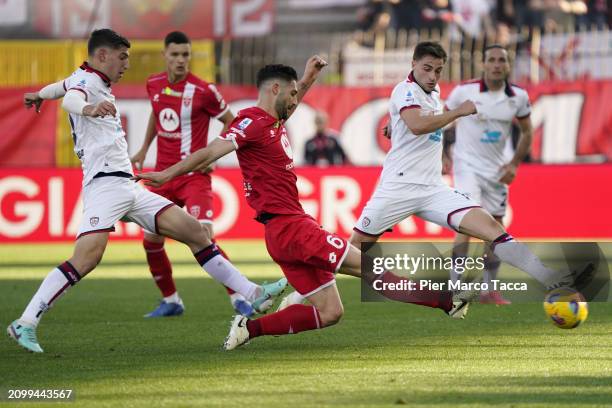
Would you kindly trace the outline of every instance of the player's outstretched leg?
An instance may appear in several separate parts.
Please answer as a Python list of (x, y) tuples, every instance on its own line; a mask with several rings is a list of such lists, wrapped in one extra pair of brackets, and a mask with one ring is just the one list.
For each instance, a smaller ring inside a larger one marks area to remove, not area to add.
[(44, 313), (48, 311), (66, 291), (76, 284), (100, 262), (108, 240), (108, 231), (81, 236), (76, 243), (73, 256), (68, 260), (54, 268), (45, 278), (27, 306), (20, 318), (12, 322), (7, 329), (8, 335), (24, 348), (29, 351), (39, 353), (44, 352), (37, 340), (36, 329)]
[(271, 306), (275, 299), (282, 294), (288, 281), (284, 278), (270, 284), (258, 285), (252, 282), (245, 277), (226, 259), (222, 255), (216, 245), (212, 243), (207, 234), (198, 221), (174, 205), (158, 216), (157, 227), (160, 234), (182, 242), (189, 246), (198, 262), (207, 273), (219, 282), (244, 296), (252, 305), (257, 312), (262, 312)]
[(176, 287), (172, 274), (172, 267), (164, 247), (165, 237), (145, 232), (144, 237), (143, 244), (149, 269), (157, 286), (162, 294), (163, 298), (155, 310), (145, 315), (144, 318), (178, 316), (183, 314), (185, 308), (183, 302), (178, 293)]
[[(409, 303), (434, 308), (440, 309), (452, 318), (463, 319), (468, 311), (469, 305), (477, 294), (473, 291), (462, 291), (455, 293), (448, 291), (437, 291), (416, 289), (407, 291), (378, 290), (372, 286), (375, 281), (380, 281), (381, 284), (393, 284), (405, 287), (411, 281), (404, 277), (398, 276), (389, 271), (379, 275), (375, 274), (370, 271), (362, 271), (361, 264), (361, 260), (362, 254), (360, 250), (354, 247), (349, 253), (340, 271), (342, 273), (354, 276), (359, 277), (368, 283), (372, 289), (376, 291), (388, 299), (404, 303)], [(362, 243), (372, 243), (377, 241), (378, 237), (363, 234), (355, 229), (351, 237), (351, 243), (358, 246)]]
[(343, 314), (343, 307), (335, 283), (330, 285), (307, 297), (311, 305), (293, 304), (282, 310), (253, 320), (248, 319), (242, 316), (235, 316), (232, 322), (229, 333), (224, 342), (224, 349), (229, 351), (247, 343), (254, 338), (266, 335), (278, 335), (295, 334), (305, 331), (319, 329), (336, 324)]
[[(505, 230), (502, 225), (497, 222), (484, 210), (480, 208), (474, 208), (467, 211), (461, 220), (458, 228), (460, 232), (464, 233), (491, 243), (491, 250), (500, 260), (526, 272), (539, 282), (548, 290), (560, 287), (573, 287), (579, 282), (586, 282), (588, 274), (593, 271), (588, 268), (583, 271), (571, 271), (559, 272), (546, 267), (538, 257), (524, 244), (517, 241), (509, 234)], [(581, 290), (580, 286), (575, 289)]]

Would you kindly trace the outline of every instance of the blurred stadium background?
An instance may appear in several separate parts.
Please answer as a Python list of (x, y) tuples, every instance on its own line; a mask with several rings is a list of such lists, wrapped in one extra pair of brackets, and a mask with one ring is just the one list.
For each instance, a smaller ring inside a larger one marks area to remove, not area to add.
[[(413, 46), (422, 39), (440, 40), (451, 56), (443, 75), (442, 96), (446, 96), (457, 82), (480, 76), (483, 46), (498, 42), (508, 47), (513, 61), (512, 80), (528, 89), (533, 107), (532, 119), (537, 130), (529, 164), (522, 167), (512, 190), (507, 224), (514, 235), (525, 238), (603, 239), (612, 236), (612, 219), (608, 217), (612, 174), (612, 115), (608, 106), (612, 96), (612, 34), (608, 29), (610, 18), (609, 1), (509, 0), (256, 0), (158, 1), (5, 0), (0, 3), (0, 123), (4, 133), (0, 141), (0, 242), (71, 241), (78, 223), (80, 176), (66, 117), (54, 102), (45, 104), (42, 114), (35, 115), (21, 106), (22, 92), (40, 89), (41, 85), (66, 77), (86, 56), (85, 40), (92, 29), (110, 26), (133, 41), (130, 70), (120, 84), (114, 86), (132, 154), (140, 146), (150, 109), (143, 83), (148, 75), (164, 69), (160, 51), (165, 33), (178, 28), (193, 38), (192, 72), (218, 84), (235, 113), (255, 100), (254, 75), (260, 66), (273, 61), (292, 64), (300, 72), (308, 56), (318, 52), (331, 62), (324, 75), (288, 124), (304, 206), (328, 229), (348, 235), (359, 212), (372, 190), (389, 143), (381, 134), (387, 115), (387, 100), (391, 87), (408, 74)], [(215, 174), (215, 190), (218, 197), (216, 227), (219, 238), (261, 238), (262, 228), (251, 220), (253, 214), (242, 199), (242, 187), (235, 156), (224, 158)], [(315, 133), (314, 116), (317, 110), (325, 110), (352, 165), (326, 168), (304, 166), (304, 143)], [(450, 237), (450, 233), (435, 226), (407, 219), (390, 237), (429, 239)], [(140, 237), (139, 229), (128, 225), (118, 229), (115, 238), (132, 239)], [(215, 137), (221, 127), (219, 122), (211, 124), (210, 137)], [(155, 143), (150, 150), (146, 163), (155, 163)]]

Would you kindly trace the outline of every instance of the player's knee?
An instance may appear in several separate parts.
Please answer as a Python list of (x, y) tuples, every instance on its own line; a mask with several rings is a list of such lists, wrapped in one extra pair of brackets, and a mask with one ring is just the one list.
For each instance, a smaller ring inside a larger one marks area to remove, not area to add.
[(323, 327), (334, 325), (340, 321), (344, 313), (343, 307), (341, 304), (336, 306), (328, 308), (320, 312), (320, 316)]

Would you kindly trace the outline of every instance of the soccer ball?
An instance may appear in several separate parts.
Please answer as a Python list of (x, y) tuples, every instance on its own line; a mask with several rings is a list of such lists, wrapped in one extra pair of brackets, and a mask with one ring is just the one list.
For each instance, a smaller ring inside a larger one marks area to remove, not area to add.
[(549, 292), (546, 296), (543, 305), (546, 314), (557, 327), (564, 329), (572, 329), (578, 326), (587, 319), (588, 313), (588, 304), (580, 293), (570, 288), (559, 288)]

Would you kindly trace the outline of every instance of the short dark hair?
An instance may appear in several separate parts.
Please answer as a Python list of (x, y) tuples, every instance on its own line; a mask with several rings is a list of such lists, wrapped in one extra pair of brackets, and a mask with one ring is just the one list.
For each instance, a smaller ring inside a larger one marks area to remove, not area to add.
[(258, 71), (257, 75), (256, 84), (258, 89), (266, 81), (270, 79), (281, 79), (289, 82), (293, 80), (297, 80), (297, 74), (294, 68), (290, 66), (285, 65), (281, 64), (271, 64), (265, 66)]
[(439, 43), (435, 42), (426, 42), (418, 43), (414, 51), (413, 56), (413, 60), (417, 61), (421, 59), (426, 56), (430, 56), (441, 59), (446, 62), (447, 58), (447, 54), (443, 48)]
[(492, 49), (499, 49), (503, 50), (507, 52), (508, 51), (507, 48), (499, 44), (491, 44), (493, 45), (486, 46), (483, 51), (482, 57), (483, 59), (483, 63), (485, 60), (487, 51), (491, 50)]
[(174, 31), (167, 34), (164, 40), (164, 46), (167, 47), (170, 43), (181, 44), (191, 44), (191, 42), (188, 36), (184, 33), (180, 31)]
[(117, 49), (123, 46), (130, 48), (131, 44), (127, 39), (116, 32), (114, 30), (105, 28), (105, 29), (94, 30), (91, 34), (88, 41), (88, 53), (91, 57), (94, 54), (95, 50), (101, 47), (109, 47), (115, 49)]

